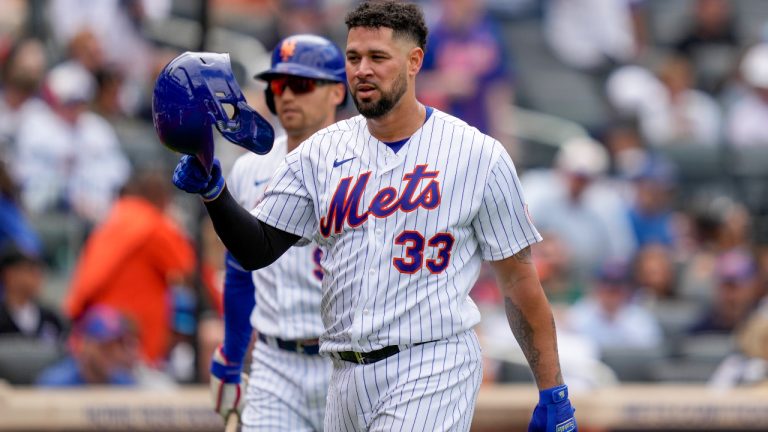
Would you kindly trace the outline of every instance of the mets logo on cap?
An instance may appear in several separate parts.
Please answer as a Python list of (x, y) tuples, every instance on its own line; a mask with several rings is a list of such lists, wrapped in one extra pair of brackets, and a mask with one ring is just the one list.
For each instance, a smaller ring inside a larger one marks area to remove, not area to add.
[(293, 37), (285, 40), (282, 44), (280, 48), (280, 56), (283, 62), (284, 62), (291, 58), (294, 54), (297, 41)]

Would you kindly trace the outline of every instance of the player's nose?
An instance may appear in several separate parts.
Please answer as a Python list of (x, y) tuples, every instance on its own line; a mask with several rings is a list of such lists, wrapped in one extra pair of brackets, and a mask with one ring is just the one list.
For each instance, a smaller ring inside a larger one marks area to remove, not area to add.
[(360, 61), (357, 66), (356, 70), (354, 72), (355, 77), (362, 78), (373, 75), (372, 63), (373, 64), (372, 60), (366, 57), (362, 57)]
[(292, 89), (291, 90), (290, 86), (286, 86), (281, 95), (279, 96), (283, 101), (288, 100), (293, 100), (296, 96)]

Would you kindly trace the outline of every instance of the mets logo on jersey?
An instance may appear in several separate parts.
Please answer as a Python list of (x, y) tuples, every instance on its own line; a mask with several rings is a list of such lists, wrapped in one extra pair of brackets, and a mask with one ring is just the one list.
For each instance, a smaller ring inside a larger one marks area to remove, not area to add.
[(280, 56), (283, 62), (288, 61), (294, 54), (296, 46), (297, 41), (293, 38), (289, 38), (283, 42), (280, 48)]
[[(360, 174), (352, 187), (352, 177), (347, 177), (340, 180), (332, 197), (327, 214), (320, 219), (320, 234), (326, 238), (332, 234), (340, 234), (345, 223), (352, 228), (362, 225), (370, 216), (378, 218), (385, 218), (400, 210), (404, 212), (410, 212), (420, 208), (432, 210), (438, 207), (440, 203), (440, 183), (436, 179), (440, 171), (428, 171), (426, 164), (416, 166), (412, 172), (407, 173), (402, 177), (406, 185), (398, 195), (398, 190), (391, 186), (382, 189), (376, 193), (364, 212), (359, 213), (360, 205), (366, 186), (371, 175), (370, 171)], [(424, 181), (423, 188), (419, 189)]]

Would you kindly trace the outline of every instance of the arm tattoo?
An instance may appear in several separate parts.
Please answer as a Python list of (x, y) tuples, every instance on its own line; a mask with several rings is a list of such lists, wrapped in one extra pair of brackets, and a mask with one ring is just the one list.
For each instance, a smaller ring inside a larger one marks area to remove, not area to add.
[(515, 260), (519, 262), (529, 264), (527, 263), (532, 263), (532, 257), (531, 248), (532, 247), (528, 246), (523, 249), (513, 256)]
[(536, 380), (538, 381), (537, 371), (540, 360), (540, 352), (534, 345), (533, 329), (518, 306), (513, 303), (511, 299), (505, 297), (505, 309), (510, 327), (524, 354), (530, 366)]
[[(518, 306), (513, 303), (511, 299), (505, 297), (505, 309), (510, 327), (524, 354), (528, 362), (536, 382), (540, 382), (540, 352), (534, 345), (534, 334), (532, 327)], [(559, 359), (557, 359), (557, 344), (554, 317), (551, 321), (553, 335), (555, 335), (555, 349), (556, 361), (559, 366)], [(555, 381), (560, 385), (564, 382), (561, 370), (558, 365)]]

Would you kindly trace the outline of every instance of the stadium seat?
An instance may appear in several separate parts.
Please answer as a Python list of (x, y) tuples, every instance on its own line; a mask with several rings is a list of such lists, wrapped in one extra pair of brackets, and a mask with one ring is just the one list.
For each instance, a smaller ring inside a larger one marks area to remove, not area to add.
[(63, 357), (62, 349), (54, 344), (33, 339), (14, 336), (2, 336), (0, 340), (0, 379), (5, 380), (14, 385), (32, 385), (39, 373)]
[(674, 44), (681, 35), (681, 32), (685, 29), (684, 25), (692, 9), (695, 0), (650, 0), (646, 2), (648, 11), (647, 16), (649, 33), (653, 38), (652, 42), (664, 46), (668, 46)]
[(661, 327), (664, 333), (665, 339), (670, 342), (670, 349), (673, 353), (677, 351), (678, 343), (685, 333), (694, 323), (700, 315), (703, 308), (700, 302), (692, 300), (669, 300), (665, 301), (661, 301), (653, 307), (653, 312)]
[(653, 371), (656, 366), (666, 358), (666, 351), (665, 347), (659, 347), (655, 348), (617, 348), (603, 349), (601, 356), (601, 360), (614, 371), (620, 382), (650, 382), (656, 380)]
[(680, 353), (683, 357), (693, 361), (704, 363), (718, 364), (728, 355), (734, 351), (735, 347), (735, 341), (731, 334), (701, 334), (703, 335), (688, 336), (681, 340)]
[(738, 0), (730, 2), (736, 19), (736, 28), (739, 38), (744, 45), (754, 43), (765, 37), (761, 34), (765, 31), (766, 18), (768, 17), (768, 2), (764, 0)]

